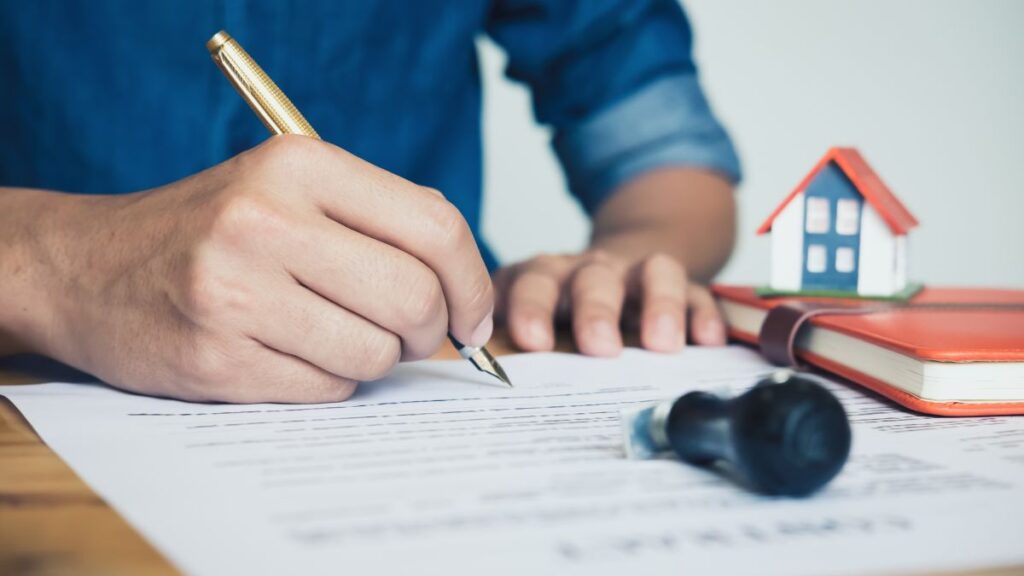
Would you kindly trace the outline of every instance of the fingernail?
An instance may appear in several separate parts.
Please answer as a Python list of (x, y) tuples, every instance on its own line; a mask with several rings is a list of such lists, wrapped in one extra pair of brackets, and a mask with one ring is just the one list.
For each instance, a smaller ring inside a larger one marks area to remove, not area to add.
[(493, 314), (488, 314), (474, 330), (468, 343), (471, 346), (478, 347), (485, 346), (492, 336), (494, 323), (493, 322)]
[(724, 328), (720, 322), (716, 320), (709, 320), (704, 322), (700, 330), (701, 340), (703, 344), (719, 344), (724, 343), (725, 338), (724, 333)]
[(589, 347), (592, 354), (603, 356), (611, 356), (618, 353), (620, 346), (620, 336), (617, 327), (607, 321), (595, 321), (589, 325), (590, 346)]
[(546, 349), (552, 347), (552, 337), (549, 325), (540, 319), (534, 319), (529, 322), (526, 336), (532, 346), (537, 349)]
[(654, 323), (650, 333), (652, 347), (658, 350), (667, 352), (679, 350), (683, 345), (683, 336), (681, 328), (676, 318), (668, 314), (658, 316)]

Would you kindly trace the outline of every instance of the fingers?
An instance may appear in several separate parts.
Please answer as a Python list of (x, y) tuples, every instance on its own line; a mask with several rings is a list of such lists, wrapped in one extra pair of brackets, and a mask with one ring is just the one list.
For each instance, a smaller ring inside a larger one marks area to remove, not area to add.
[(297, 283), (273, 290), (274, 301), (264, 303), (265, 313), (251, 315), (247, 335), (270, 348), (302, 360), (331, 374), (355, 381), (368, 381), (384, 377), (400, 359), (401, 345), (398, 337), (366, 319), (327, 300)]
[(582, 353), (595, 356), (610, 357), (620, 354), (623, 346), (620, 328), (620, 321), (625, 294), (624, 275), (609, 260), (598, 256), (591, 258), (577, 269), (571, 281), (570, 292), (573, 312), (572, 317), (573, 333), (578, 347)]
[(308, 403), (339, 402), (349, 399), (357, 387), (357, 382), (328, 372), (302, 359), (264, 346), (258, 342), (252, 341), (253, 364), (248, 367), (252, 374), (245, 382), (229, 383), (221, 382), (219, 386), (204, 388), (204, 400), (238, 403)]
[(661, 352), (675, 352), (684, 347), (688, 312), (690, 340), (699, 345), (724, 345), (726, 341), (724, 325), (712, 295), (705, 286), (687, 282), (684, 268), (678, 261), (665, 255), (654, 255), (645, 260), (638, 268), (635, 278), (641, 298), (641, 344), (648, 349)]
[(677, 352), (685, 346), (689, 318), (691, 341), (701, 345), (723, 345), (726, 340), (724, 325), (711, 293), (706, 287), (688, 282), (685, 269), (679, 261), (667, 255), (655, 254), (633, 265), (597, 251), (579, 256), (542, 256), (497, 272), (495, 283), (499, 290), (500, 314), (507, 326), (514, 345), (528, 351), (551, 350), (555, 344), (555, 321), (564, 315), (559, 311), (566, 306), (571, 312), (572, 328), (577, 348), (584, 354), (595, 356), (615, 356), (621, 352), (623, 345), (621, 328), (624, 305), (628, 297), (630, 323), (638, 323), (641, 346), (649, 350), (667, 353)]
[(265, 351), (268, 361), (261, 371), (262, 376), (249, 391), (238, 390), (240, 394), (252, 394), (252, 398), (239, 401), (251, 402), (306, 403), (339, 402), (349, 399), (357, 387), (357, 382), (328, 372), (299, 358), (267, 348)]
[(486, 343), (492, 332), (493, 292), (489, 276), (468, 225), (457, 208), (435, 191), (416, 185), (360, 159), (335, 146), (303, 138), (290, 138), (278, 146), (297, 148), (282, 155), (286, 166), (290, 155), (298, 166), (308, 166), (311, 161), (316, 169), (307, 174), (297, 174), (301, 183), (290, 183), (292, 188), (299, 187), (314, 200), (316, 206), (331, 218), (354, 230), (388, 244), (417, 258), (431, 269), (440, 281), (446, 305), (451, 332), (463, 343), (478, 346)]
[(443, 344), (448, 326), (448, 312), (441, 283), (432, 270), (416, 258), (398, 249), (352, 230), (317, 213), (302, 225), (309, 233), (301, 239), (293, 237), (292, 255), (285, 264), (288, 272), (305, 287), (401, 339), (401, 355), (404, 360), (416, 360), (429, 357)]
[(690, 284), (687, 290), (687, 298), (690, 309), (690, 332), (693, 342), (700, 345), (713, 346), (719, 346), (726, 344), (726, 337), (724, 325), (719, 311), (711, 293), (706, 287), (694, 284)]
[(683, 267), (677, 260), (665, 255), (654, 255), (645, 260), (634, 269), (634, 277), (638, 287), (641, 308), (640, 313), (640, 339), (643, 347), (653, 351), (668, 353), (679, 351), (683, 347), (685, 340), (685, 313), (687, 302), (687, 281)]
[[(173, 381), (167, 383), (174, 397), (194, 401), (207, 401), (243, 403), (271, 402), (300, 403), (338, 402), (348, 399), (358, 386), (354, 380), (331, 373), (300, 358), (274, 349), (244, 334), (223, 332), (213, 337), (186, 340), (182, 351), (182, 371), (174, 375)], [(126, 388), (132, 389), (131, 383), (124, 383)]]
[(554, 322), (563, 282), (570, 270), (569, 264), (559, 257), (548, 256), (535, 259), (507, 273), (501, 282), (508, 287), (503, 289), (504, 314), (512, 342), (525, 351), (548, 351), (553, 349), (555, 343)]

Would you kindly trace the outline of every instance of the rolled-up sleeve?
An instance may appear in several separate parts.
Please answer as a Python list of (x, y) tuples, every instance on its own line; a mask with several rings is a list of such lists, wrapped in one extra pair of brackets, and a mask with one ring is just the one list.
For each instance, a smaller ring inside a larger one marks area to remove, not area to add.
[(598, 209), (607, 197), (624, 183), (651, 169), (672, 166), (698, 167), (716, 171), (735, 182), (740, 181), (740, 165), (730, 138), (712, 111), (703, 92), (691, 54), (692, 40), (689, 24), (676, 0), (497, 0), (489, 18), (488, 31), (509, 54), (508, 76), (531, 86), (537, 120), (554, 128), (553, 146), (563, 166), (571, 190), (591, 214)]

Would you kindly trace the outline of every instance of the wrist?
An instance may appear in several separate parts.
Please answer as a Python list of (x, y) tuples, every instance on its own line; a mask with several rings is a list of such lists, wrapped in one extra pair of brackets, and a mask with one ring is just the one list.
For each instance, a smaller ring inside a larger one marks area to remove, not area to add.
[(59, 299), (58, 263), (61, 254), (66, 253), (63, 227), (60, 222), (79, 201), (76, 196), (46, 191), (23, 189), (0, 189), (0, 275), (3, 279), (0, 289), (0, 354), (7, 354), (28, 352), (54, 356), (59, 348), (55, 339), (59, 333), (56, 321)]
[(673, 257), (685, 267), (688, 278), (698, 282), (707, 282), (724, 266), (732, 250), (735, 232), (735, 200), (730, 182), (711, 172), (687, 168), (667, 168), (652, 171), (629, 182), (607, 200), (594, 218), (593, 246), (614, 253), (640, 258), (656, 253), (662, 253)]

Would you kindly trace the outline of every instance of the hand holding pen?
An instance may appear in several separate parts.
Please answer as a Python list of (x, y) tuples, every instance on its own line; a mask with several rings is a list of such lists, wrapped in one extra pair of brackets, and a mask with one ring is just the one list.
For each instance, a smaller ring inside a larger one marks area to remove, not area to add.
[[(272, 134), (298, 134), (319, 140), (319, 136), (293, 104), (240, 45), (225, 32), (221, 30), (206, 43), (211, 56), (243, 98)], [(467, 340), (449, 332), (448, 338), (463, 358), (469, 360), (479, 370), (491, 375), (510, 387), (511, 383), (501, 366), (484, 346), (493, 328), (492, 310)], [(457, 233), (462, 237), (472, 236), (464, 220), (453, 214), (442, 232), (450, 237)], [(442, 282), (447, 281), (444, 292), (457, 296), (467, 291), (459, 285), (463, 279), (455, 277), (442, 278)], [(440, 199), (441, 195), (435, 191), (431, 191)]]
[(38, 263), (32, 275), (42, 288), (32, 306), (54, 312), (39, 315), (47, 324), (22, 331), (35, 350), (90, 373), (113, 386), (145, 394), (193, 400), (240, 402), (324, 402), (348, 399), (360, 381), (379, 379), (399, 361), (427, 358), (445, 343), (447, 331), (469, 346), (484, 345), (492, 333), (493, 285), (465, 220), (439, 193), (406, 181), (329, 144), (302, 136), (281, 136), (186, 179), (134, 194), (89, 197), (52, 194), (50, 215), (32, 224), (39, 239), (25, 256)]

